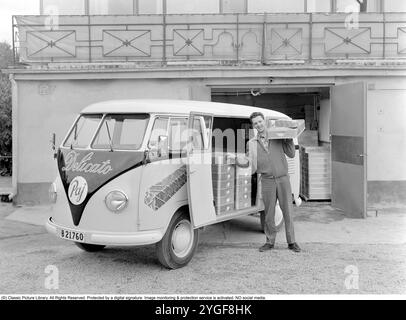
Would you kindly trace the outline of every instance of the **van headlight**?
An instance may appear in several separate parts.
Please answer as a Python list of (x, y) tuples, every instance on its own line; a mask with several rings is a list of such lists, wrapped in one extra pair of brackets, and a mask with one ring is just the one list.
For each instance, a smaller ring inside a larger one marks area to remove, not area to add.
[(113, 212), (115, 213), (119, 213), (120, 211), (124, 210), (128, 203), (128, 198), (124, 192), (116, 190), (108, 193), (105, 198), (105, 203), (108, 209)]

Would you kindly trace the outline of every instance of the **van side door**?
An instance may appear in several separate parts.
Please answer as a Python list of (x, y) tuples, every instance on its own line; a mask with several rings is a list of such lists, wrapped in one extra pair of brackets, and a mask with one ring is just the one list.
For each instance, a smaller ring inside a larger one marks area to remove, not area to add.
[(210, 224), (216, 221), (216, 217), (213, 200), (212, 171), (211, 172), (212, 156), (212, 152), (211, 143), (212, 137), (213, 115), (209, 114), (194, 113), (192, 112), (189, 117), (188, 126), (187, 161), (187, 186), (189, 207), (192, 223), (195, 228), (201, 227), (205, 225)]

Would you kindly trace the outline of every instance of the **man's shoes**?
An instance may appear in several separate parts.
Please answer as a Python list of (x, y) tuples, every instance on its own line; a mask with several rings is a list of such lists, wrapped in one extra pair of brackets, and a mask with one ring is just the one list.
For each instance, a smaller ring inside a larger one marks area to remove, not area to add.
[(297, 253), (301, 252), (301, 250), (297, 243), (291, 243), (293, 244), (288, 244), (288, 249), (289, 249)]
[(274, 245), (269, 243), (267, 243), (265, 244), (259, 248), (259, 251), (262, 252), (272, 250), (274, 247)]

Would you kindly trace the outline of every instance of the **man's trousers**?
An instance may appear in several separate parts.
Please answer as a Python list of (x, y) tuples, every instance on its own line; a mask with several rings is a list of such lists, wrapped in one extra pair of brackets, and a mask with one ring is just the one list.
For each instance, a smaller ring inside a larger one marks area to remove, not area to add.
[(285, 225), (287, 244), (295, 243), (295, 237), (292, 217), (293, 209), (291, 187), (289, 177), (288, 175), (276, 178), (263, 175), (261, 176), (262, 192), (262, 197), (265, 207), (265, 224), (264, 229), (267, 239), (267, 243), (274, 244), (276, 239), (277, 231), (275, 224), (275, 206), (278, 199), (279, 205), (282, 211)]

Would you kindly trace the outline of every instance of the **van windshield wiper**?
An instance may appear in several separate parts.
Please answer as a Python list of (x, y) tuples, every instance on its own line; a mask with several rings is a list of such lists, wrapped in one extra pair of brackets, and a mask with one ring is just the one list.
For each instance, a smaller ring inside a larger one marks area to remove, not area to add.
[(109, 140), (110, 152), (113, 152), (112, 140), (109, 128), (107, 121), (105, 122), (106, 126)]

